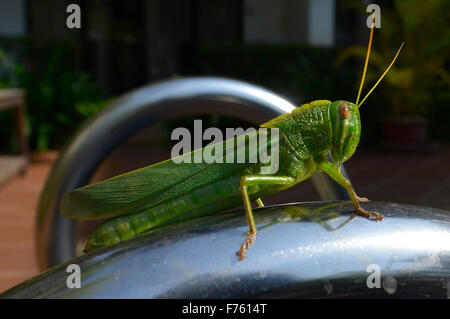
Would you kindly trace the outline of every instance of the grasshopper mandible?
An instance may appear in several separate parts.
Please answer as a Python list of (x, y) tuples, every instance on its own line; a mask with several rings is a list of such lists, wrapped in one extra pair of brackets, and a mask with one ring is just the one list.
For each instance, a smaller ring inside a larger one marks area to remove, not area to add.
[[(368, 64), (371, 48), (374, 28), (372, 23), (368, 47), (361, 81), (356, 102), (319, 100), (308, 103), (261, 125), (261, 128), (278, 129), (279, 134), (278, 145), (280, 162), (278, 171), (273, 174), (259, 174), (262, 162), (250, 163), (184, 163), (171, 159), (74, 190), (65, 195), (61, 203), (60, 209), (63, 215), (69, 218), (82, 220), (112, 218), (104, 222), (89, 236), (85, 251), (88, 251), (123, 241), (155, 228), (214, 213), (235, 207), (243, 201), (249, 226), (249, 232), (237, 253), (239, 260), (244, 259), (248, 248), (255, 242), (257, 230), (251, 204), (254, 200), (259, 206), (263, 206), (261, 198), (279, 192), (307, 179), (316, 171), (323, 171), (348, 191), (357, 214), (375, 221), (382, 220), (382, 216), (377, 212), (365, 211), (358, 202), (364, 199), (357, 196), (349, 180), (340, 173), (340, 165), (351, 157), (355, 151), (359, 142), (361, 127), (359, 108), (387, 73), (397, 58), (403, 45), (399, 49), (389, 66), (365, 97), (359, 102)], [(200, 149), (186, 155), (193, 157), (204, 149)], [(234, 147), (230, 152), (237, 152), (239, 147), (233, 142)], [(227, 140), (221, 142), (220, 147), (225, 148)], [(327, 156), (329, 152), (331, 156), (331, 162)], [(261, 129), (253, 134), (260, 134)]]

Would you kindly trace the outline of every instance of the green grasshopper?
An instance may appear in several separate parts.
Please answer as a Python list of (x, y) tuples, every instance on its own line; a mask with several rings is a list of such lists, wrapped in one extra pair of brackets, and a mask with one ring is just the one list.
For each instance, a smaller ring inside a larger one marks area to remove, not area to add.
[[(319, 100), (305, 104), (262, 125), (254, 134), (260, 137), (262, 128), (278, 129), (279, 138), (274, 140), (267, 139), (267, 144), (275, 145), (279, 151), (279, 167), (277, 172), (272, 174), (261, 174), (261, 168), (265, 165), (259, 160), (253, 163), (221, 163), (217, 161), (213, 163), (184, 163), (174, 158), (71, 191), (62, 198), (60, 209), (61, 213), (68, 218), (84, 220), (111, 218), (105, 221), (89, 236), (85, 252), (133, 238), (142, 233), (163, 226), (218, 212), (238, 206), (243, 201), (250, 230), (237, 253), (239, 260), (244, 259), (248, 248), (253, 244), (256, 238), (257, 230), (251, 204), (255, 200), (258, 206), (263, 206), (261, 198), (279, 192), (307, 179), (316, 171), (323, 171), (348, 191), (357, 214), (374, 221), (382, 220), (383, 216), (376, 212), (365, 211), (358, 202), (368, 199), (358, 197), (349, 180), (340, 173), (340, 165), (351, 157), (355, 151), (359, 142), (361, 128), (359, 108), (387, 73), (395, 61), (403, 45), (399, 49), (390, 65), (360, 103), (359, 100), (365, 77), (372, 43), (373, 29), (372, 25), (362, 78), (356, 102)], [(245, 146), (240, 135), (234, 138), (233, 148), (226, 148), (229, 139), (214, 145), (224, 149), (224, 155), (233, 156)], [(195, 157), (205, 149), (200, 149), (182, 156)], [(251, 157), (250, 151), (246, 151), (245, 155)], [(331, 162), (327, 156), (329, 152), (331, 156)]]

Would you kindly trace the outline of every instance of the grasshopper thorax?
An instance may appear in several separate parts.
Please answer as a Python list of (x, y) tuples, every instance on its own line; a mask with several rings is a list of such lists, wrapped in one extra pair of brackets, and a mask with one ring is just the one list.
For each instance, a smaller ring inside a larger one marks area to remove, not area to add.
[(353, 103), (345, 101), (336, 101), (330, 104), (329, 111), (331, 126), (331, 130), (332, 134), (331, 139), (331, 157), (333, 162), (339, 164), (344, 162), (352, 156), (356, 149), (359, 142), (361, 129), (360, 116), (358, 108)]

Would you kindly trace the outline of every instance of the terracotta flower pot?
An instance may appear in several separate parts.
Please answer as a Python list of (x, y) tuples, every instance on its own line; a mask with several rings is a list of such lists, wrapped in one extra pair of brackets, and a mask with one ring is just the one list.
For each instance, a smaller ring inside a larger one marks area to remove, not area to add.
[(42, 151), (32, 152), (31, 155), (31, 162), (36, 163), (49, 163), (53, 162), (58, 158), (59, 152), (56, 150), (45, 150), (47, 151)]
[(387, 119), (383, 121), (382, 134), (383, 132), (383, 143), (384, 147), (392, 150), (405, 151), (432, 151), (436, 149), (437, 145), (434, 143), (426, 143), (426, 132), (428, 121), (422, 117), (416, 117), (414, 118), (399, 118)]

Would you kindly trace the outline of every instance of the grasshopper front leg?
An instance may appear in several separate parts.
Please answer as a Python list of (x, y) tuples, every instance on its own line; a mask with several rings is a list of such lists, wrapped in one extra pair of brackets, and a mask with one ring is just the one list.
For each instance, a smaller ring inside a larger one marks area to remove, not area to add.
[(349, 180), (342, 175), (338, 167), (333, 164), (329, 162), (322, 162), (317, 166), (327, 174), (334, 180), (343, 187), (347, 189), (357, 213), (373, 221), (378, 221), (384, 219), (382, 215), (376, 212), (369, 211), (365, 211), (359, 204), (360, 201), (370, 201), (366, 198), (361, 198), (357, 196)]
[[(257, 230), (253, 214), (250, 200), (248, 192), (248, 187), (255, 185), (284, 185), (288, 187), (295, 184), (295, 179), (291, 177), (287, 176), (272, 176), (250, 175), (246, 175), (241, 178), (240, 185), (240, 190), (242, 195), (247, 218), (249, 225), (249, 232), (240, 249), (237, 253), (239, 260), (243, 260), (246, 254), (246, 250), (253, 244), (256, 239)], [(258, 199), (258, 205), (262, 203), (261, 199)]]

